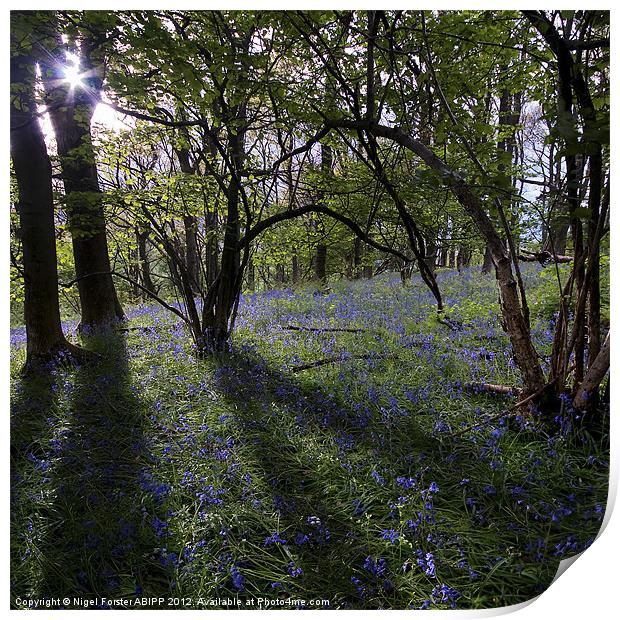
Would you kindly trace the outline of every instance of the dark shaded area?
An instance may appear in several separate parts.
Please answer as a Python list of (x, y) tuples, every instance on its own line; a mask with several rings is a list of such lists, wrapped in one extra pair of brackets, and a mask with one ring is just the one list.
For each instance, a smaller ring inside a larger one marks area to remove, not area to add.
[[(80, 366), (71, 373), (54, 370), (52, 375), (26, 378), (17, 388), (18, 395), (13, 404), (12, 447), (12, 521), (19, 522), (19, 513), (37, 515), (38, 523), (23, 524), (33, 539), (27, 554), (35, 554), (40, 561), (37, 583), (25, 583), (18, 576), (12, 579), (13, 598), (35, 592), (37, 597), (105, 597), (162, 594), (169, 590), (171, 578), (166, 567), (154, 553), (157, 543), (150, 523), (159, 509), (163, 487), (159, 487), (150, 470), (153, 462), (144, 428), (148, 415), (148, 403), (143, 401), (132, 386), (124, 338), (113, 333), (87, 340), (89, 347), (101, 355), (96, 361)], [(59, 419), (57, 401), (60, 396), (69, 398), (67, 419)], [(33, 476), (32, 462), (36, 472), (44, 473), (39, 485), (28, 483), (24, 476)], [(17, 546), (24, 543), (21, 532), (12, 531), (12, 539)], [(37, 497), (28, 492), (31, 488), (41, 488)]]

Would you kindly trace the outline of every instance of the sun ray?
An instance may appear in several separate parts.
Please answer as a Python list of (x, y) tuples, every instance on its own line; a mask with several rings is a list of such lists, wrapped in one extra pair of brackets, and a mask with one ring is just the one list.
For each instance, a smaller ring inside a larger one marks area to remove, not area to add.
[(66, 65), (63, 69), (65, 75), (65, 79), (69, 84), (72, 89), (73, 89), (79, 86), (83, 86), (82, 75), (80, 71), (79, 64), (75, 63), (70, 65)]

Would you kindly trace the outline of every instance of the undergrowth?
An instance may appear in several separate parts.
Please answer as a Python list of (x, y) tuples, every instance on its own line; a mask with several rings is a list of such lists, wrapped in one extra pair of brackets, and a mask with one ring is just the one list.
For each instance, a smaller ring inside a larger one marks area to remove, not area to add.
[[(278, 599), (293, 606), (341, 608), (489, 608), (520, 603), (542, 592), (554, 577), (560, 560), (584, 550), (596, 537), (606, 507), (608, 471), (606, 440), (572, 433), (570, 408), (558, 415), (556, 431), (545, 430), (534, 414), (486, 421), (514, 402), (511, 398), (468, 389), (473, 381), (518, 385), (518, 374), (499, 320), (494, 281), (467, 270), (461, 275), (447, 271), (438, 278), (451, 313), (463, 323), (461, 330), (436, 322), (431, 298), (418, 280), (406, 289), (391, 278), (337, 284), (325, 295), (309, 289), (276, 291), (243, 297), (231, 351), (208, 359), (196, 359), (186, 330), (161, 309), (147, 306), (132, 310), (126, 330), (85, 338), (84, 345), (101, 353), (98, 361), (74, 369), (52, 364), (47, 373), (22, 378), (18, 372), (25, 355), (22, 331), (12, 332), (13, 385), (11, 427), (11, 586), (14, 606), (23, 607), (27, 598), (99, 597), (104, 598), (172, 597), (171, 606), (225, 607), (229, 598), (256, 609), (252, 598)], [(533, 338), (542, 357), (549, 355), (553, 320), (544, 314), (533, 326)], [(530, 269), (526, 282), (532, 291), (541, 278)], [(306, 331), (289, 328), (355, 329), (360, 331)], [(297, 367), (330, 358), (332, 362), (303, 370)]]

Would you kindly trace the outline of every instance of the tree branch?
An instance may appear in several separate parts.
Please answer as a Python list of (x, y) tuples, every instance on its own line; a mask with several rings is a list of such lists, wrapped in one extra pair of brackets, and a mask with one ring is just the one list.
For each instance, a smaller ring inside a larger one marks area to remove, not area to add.
[(65, 288), (69, 288), (78, 282), (89, 277), (104, 275), (111, 275), (120, 278), (137, 287), (160, 304), (166, 309), (182, 319), (185, 323), (189, 324), (189, 320), (177, 309), (167, 303), (154, 293), (134, 280), (124, 275), (114, 271), (107, 271), (103, 272), (94, 272), (79, 277), (66, 283), (59, 282), (59, 285)]
[(280, 222), (313, 212), (322, 213), (331, 217), (339, 221), (349, 227), (355, 234), (369, 245), (381, 251), (395, 255), (408, 264), (412, 260), (397, 250), (391, 248), (376, 242), (365, 233), (357, 223), (345, 216), (322, 205), (312, 204), (276, 214), (265, 219), (256, 224), (244, 237), (240, 239), (237, 245), (238, 249), (242, 249), (268, 228)]

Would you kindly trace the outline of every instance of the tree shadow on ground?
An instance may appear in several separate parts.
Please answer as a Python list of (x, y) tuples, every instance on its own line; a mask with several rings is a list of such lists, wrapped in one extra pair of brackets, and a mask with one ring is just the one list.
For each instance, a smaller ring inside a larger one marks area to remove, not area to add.
[[(154, 551), (158, 545), (150, 522), (158, 512), (162, 489), (149, 469), (153, 461), (144, 429), (149, 407), (132, 387), (125, 342), (122, 336), (113, 333), (101, 338), (90, 337), (88, 344), (101, 357), (67, 372), (56, 371), (49, 379), (39, 377), (38, 384), (47, 385), (34, 402), (32, 379), (18, 387), (22, 395), (13, 405), (14, 415), (22, 428), (12, 430), (13, 476), (32, 475), (32, 451), (38, 449), (36, 469), (44, 469), (44, 475), (39, 481), (21, 479), (18, 494), (25, 496), (31, 516), (25, 528), (30, 529), (30, 570), (20, 567), (23, 580), (14, 584), (14, 596), (32, 596), (71, 600), (58, 606), (83, 608), (82, 603), (74, 604), (73, 598), (99, 598), (99, 606), (107, 607), (103, 598), (130, 597), (157, 591), (158, 596), (169, 589), (171, 575)], [(12, 539), (18, 540), (21, 534), (12, 531)], [(60, 407), (58, 398), (67, 399)]]
[[(454, 564), (463, 563), (463, 583), (469, 582), (474, 569), (462, 560), (470, 543), (475, 546), (492, 536), (497, 518), (505, 522), (507, 518), (499, 501), (496, 506), (480, 490), (481, 485), (494, 479), (490, 469), (488, 481), (481, 481), (479, 447), (457, 436), (447, 442), (432, 434), (432, 423), (422, 423), (412, 414), (399, 419), (373, 420), (367, 409), (342, 401), (322, 387), (301, 381), (294, 375), (271, 368), (264, 360), (249, 353), (239, 352), (220, 362), (216, 377), (220, 391), (236, 412), (234, 418), (245, 449), (270, 486), (273, 504), (279, 515), (280, 531), (300, 562), (307, 567), (303, 580), (304, 590), (316, 596), (331, 593), (333, 606), (375, 608), (379, 605), (401, 609), (408, 605), (388, 577), (369, 576), (362, 568), (378, 546), (376, 540), (392, 528), (398, 529), (407, 508), (399, 507), (399, 496), (408, 494), (407, 487), (415, 489), (426, 508), (412, 512), (412, 521), (419, 520), (406, 535), (417, 545), (424, 548), (428, 532), (443, 539), (442, 545), (454, 545)], [(486, 582), (485, 599), (501, 595), (507, 605), (527, 600), (544, 590), (555, 574), (558, 561), (543, 565), (523, 551), (520, 561), (537, 565), (530, 579), (515, 574), (514, 584), (506, 583), (506, 572), (502, 573), (502, 583)], [(446, 497), (446, 508), (454, 510), (453, 494), (463, 497), (463, 510), (453, 517), (459, 521), (460, 532), (470, 531), (475, 540), (451, 541), (450, 524), (437, 515)], [(327, 478), (319, 460), (308, 459), (304, 448), (311, 444), (321, 444), (327, 458), (340, 462)], [(402, 486), (382, 480), (381, 472), (388, 468), (402, 476)], [(376, 494), (361, 496), (361, 487), (367, 488), (371, 470), (375, 472)], [(369, 578), (363, 601), (353, 578), (357, 575)], [(375, 542), (369, 543), (367, 517), (373, 521)], [(515, 545), (524, 544), (528, 532), (514, 533)], [(433, 482), (442, 490), (435, 496), (427, 490)], [(503, 546), (505, 531), (498, 538), (498, 550)], [(413, 554), (409, 561), (415, 567), (418, 559)], [(487, 566), (485, 571), (490, 575), (494, 566)], [(476, 566), (476, 572), (481, 573), (486, 567)], [(465, 504), (467, 496), (473, 498), (469, 506)], [(479, 490), (471, 490), (470, 480)], [(366, 477), (364, 484), (358, 484), (362, 476)]]

